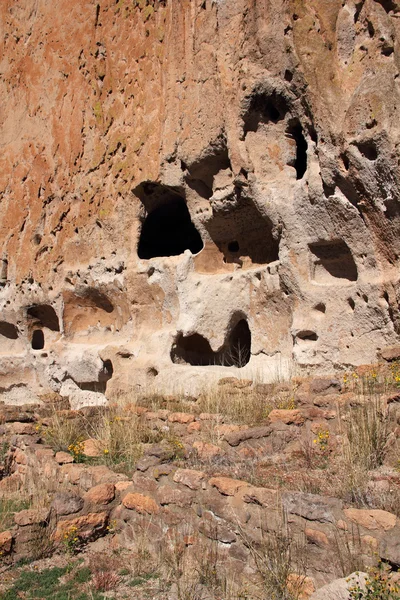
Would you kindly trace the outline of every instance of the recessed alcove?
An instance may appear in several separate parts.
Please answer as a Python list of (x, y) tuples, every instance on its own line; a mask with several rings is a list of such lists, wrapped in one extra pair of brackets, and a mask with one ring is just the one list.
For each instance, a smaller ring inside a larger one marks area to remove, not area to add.
[(171, 350), (171, 361), (178, 364), (189, 364), (193, 366), (220, 366), (241, 368), (249, 362), (251, 355), (251, 332), (246, 319), (242, 317), (230, 330), (225, 343), (219, 350), (214, 352), (211, 348), (209, 341), (203, 336), (197, 333), (185, 336), (181, 333), (178, 335)]
[(27, 316), (33, 319), (42, 326), (56, 332), (60, 331), (59, 320), (55, 310), (51, 305), (43, 304), (40, 304), (31, 306), (27, 310)]
[(328, 285), (335, 283), (356, 281), (358, 276), (357, 268), (352, 254), (348, 246), (343, 240), (338, 239), (329, 241), (325, 240), (310, 244), (309, 245), (311, 256), (311, 277), (315, 282)]
[(256, 89), (249, 98), (247, 109), (243, 117), (243, 131), (244, 137), (250, 132), (256, 132), (261, 124), (276, 123), (284, 119), (288, 110), (287, 102), (278, 92), (274, 91), (269, 93), (260, 89)]
[(45, 343), (45, 339), (43, 331), (41, 329), (37, 329), (32, 332), (31, 346), (33, 350), (42, 350), (44, 347)]
[(147, 182), (137, 187), (135, 192), (144, 204), (147, 214), (143, 221), (137, 250), (139, 258), (146, 260), (157, 257), (177, 256), (185, 252), (185, 250), (190, 250), (192, 254), (196, 254), (202, 250), (203, 246), (202, 238), (191, 220), (190, 214), (183, 196), (169, 187), (153, 183)]
[(287, 130), (287, 134), (295, 141), (296, 147), (296, 154), (295, 159), (292, 165), (296, 171), (296, 179), (298, 180), (302, 179), (306, 172), (307, 168), (307, 154), (308, 144), (305, 138), (302, 127), (299, 121), (296, 119), (290, 123)]
[(0, 335), (9, 340), (14, 340), (18, 339), (18, 332), (17, 328), (14, 324), (4, 321), (0, 321)]

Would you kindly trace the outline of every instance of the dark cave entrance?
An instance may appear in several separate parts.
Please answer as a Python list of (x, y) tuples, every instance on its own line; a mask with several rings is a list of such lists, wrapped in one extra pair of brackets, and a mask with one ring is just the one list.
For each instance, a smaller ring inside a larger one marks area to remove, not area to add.
[(242, 368), (250, 361), (251, 355), (251, 332), (246, 319), (241, 319), (231, 330), (227, 341), (219, 351), (214, 352), (211, 348), (209, 341), (204, 337), (197, 333), (186, 336), (179, 334), (171, 350), (171, 358), (174, 363), (183, 364), (189, 364), (193, 366), (221, 366)]
[(296, 157), (294, 162), (292, 166), (296, 169), (296, 179), (298, 180), (302, 179), (306, 172), (307, 168), (307, 154), (308, 144), (304, 136), (303, 129), (300, 123), (296, 120), (295, 122), (290, 125), (286, 133), (291, 136), (294, 140), (296, 144)]
[(40, 350), (44, 349), (45, 341), (44, 334), (42, 330), (38, 329), (33, 331), (32, 337), (31, 344), (33, 350)]
[(182, 196), (165, 186), (148, 182), (137, 187), (136, 193), (142, 201), (148, 213), (143, 223), (138, 246), (138, 255), (140, 259), (149, 259), (159, 257), (178, 256), (188, 249), (195, 255), (203, 249), (203, 242), (201, 236), (192, 222), (186, 203)]
[(54, 309), (51, 305), (36, 305), (32, 306), (27, 309), (27, 315), (35, 320), (40, 326), (45, 327), (53, 331), (60, 331), (59, 319)]

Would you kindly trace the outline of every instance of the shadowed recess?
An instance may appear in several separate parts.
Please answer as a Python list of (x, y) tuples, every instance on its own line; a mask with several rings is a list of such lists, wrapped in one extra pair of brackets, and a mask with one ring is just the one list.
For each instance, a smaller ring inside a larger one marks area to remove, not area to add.
[(295, 167), (296, 173), (296, 179), (298, 180), (302, 179), (307, 169), (307, 153), (308, 145), (303, 133), (303, 129), (300, 123), (296, 119), (296, 121), (290, 124), (288, 128), (287, 133), (290, 137), (292, 137), (296, 144), (296, 157), (294, 162), (291, 166)]
[(241, 190), (236, 190), (237, 198), (230, 211), (217, 208), (213, 211), (212, 217), (204, 224), (212, 240), (223, 254), (225, 263), (236, 263), (248, 257), (253, 264), (266, 264), (279, 260), (279, 239), (274, 230), (273, 223), (269, 217), (261, 214), (251, 198), (245, 197)]
[(44, 334), (42, 330), (38, 329), (33, 332), (32, 337), (31, 345), (33, 350), (40, 350), (44, 348), (45, 342)]
[(196, 254), (202, 250), (203, 243), (199, 233), (192, 222), (187, 206), (183, 197), (168, 187), (147, 182), (146, 185), (139, 186), (141, 190), (136, 189), (136, 193), (143, 203), (148, 213), (142, 225), (138, 247), (138, 255), (140, 259), (150, 259), (156, 257), (164, 257), (181, 255), (187, 249)]
[(8, 339), (13, 340), (17, 339), (18, 337), (18, 331), (15, 325), (12, 324), (4, 321), (0, 321), (0, 335), (3, 336)]
[(312, 277), (316, 282), (329, 284), (332, 279), (346, 279), (349, 281), (356, 281), (358, 276), (357, 267), (351, 252), (346, 243), (342, 240), (332, 240), (330, 241), (322, 241), (315, 243), (309, 245), (312, 257)]
[(28, 316), (34, 319), (43, 327), (45, 327), (53, 331), (60, 331), (59, 320), (57, 314), (52, 306), (43, 304), (44, 305), (35, 305), (28, 308), (27, 311)]
[(250, 98), (250, 99), (248, 108), (243, 118), (243, 132), (244, 136), (249, 132), (256, 132), (260, 124), (275, 123), (284, 119), (288, 109), (287, 104), (283, 97), (276, 92), (269, 94), (267, 92), (255, 90)]
[(227, 341), (221, 349), (215, 352), (212, 350), (208, 340), (200, 334), (196, 333), (186, 336), (179, 334), (171, 350), (171, 359), (174, 363), (183, 364), (189, 364), (193, 366), (224, 366), (229, 367), (234, 366), (240, 368), (244, 366), (249, 362), (251, 355), (251, 333), (246, 319), (241, 319), (231, 330)]

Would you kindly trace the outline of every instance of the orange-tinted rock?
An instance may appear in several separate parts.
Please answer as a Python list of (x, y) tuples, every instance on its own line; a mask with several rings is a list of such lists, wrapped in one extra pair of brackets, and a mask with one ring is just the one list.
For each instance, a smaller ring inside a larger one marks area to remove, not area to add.
[(128, 493), (122, 500), (122, 504), (127, 508), (131, 510), (135, 510), (141, 514), (157, 514), (160, 509), (156, 502), (152, 498), (148, 496), (143, 495), (139, 493)]
[(14, 520), (17, 525), (22, 526), (44, 523), (47, 519), (49, 515), (49, 509), (26, 509), (14, 514)]
[(299, 600), (308, 600), (312, 595), (315, 591), (315, 584), (312, 578), (301, 575), (295, 573), (291, 573), (288, 577), (287, 582), (288, 591), (292, 593), (293, 597), (297, 598)]
[(86, 515), (70, 519), (59, 521), (53, 536), (55, 541), (60, 541), (73, 530), (76, 528), (76, 535), (83, 540), (87, 541), (98, 537), (106, 532), (106, 530), (108, 519), (108, 515), (105, 511), (98, 513), (90, 513)]
[(272, 423), (280, 421), (286, 424), (291, 424), (302, 425), (305, 421), (304, 417), (301, 410), (297, 409), (290, 410), (282, 409), (273, 409), (269, 415), (269, 421)]
[(351, 520), (363, 527), (370, 530), (379, 530), (388, 531), (396, 526), (397, 516), (384, 510), (372, 509), (363, 509), (349, 508), (344, 510), (345, 515)]
[(187, 426), (187, 430), (188, 434), (197, 432), (201, 430), (201, 423), (196, 421), (194, 421)]
[(5, 554), (7, 554), (11, 551), (13, 540), (13, 536), (11, 532), (9, 531), (5, 531), (1, 533), (0, 534), (0, 557)]
[(73, 463), (74, 459), (72, 455), (66, 452), (60, 451), (56, 453), (55, 458), (58, 464), (66, 464)]
[(328, 538), (325, 533), (319, 530), (314, 529), (306, 527), (305, 530), (305, 535), (308, 541), (313, 544), (322, 548), (329, 546), (329, 542)]
[(88, 502), (95, 504), (102, 504), (104, 505), (110, 503), (114, 499), (115, 495), (115, 488), (114, 484), (110, 483), (109, 484), (105, 483), (106, 484), (100, 484), (92, 488), (85, 494), (84, 499)]
[(193, 442), (193, 447), (197, 454), (200, 459), (206, 461), (211, 460), (217, 456), (223, 455), (224, 453), (220, 447), (210, 443), (199, 441)]
[(97, 440), (90, 438), (83, 442), (83, 452), (85, 456), (90, 457), (98, 457), (102, 455), (103, 453), (103, 449), (100, 442)]
[(172, 423), (187, 424), (191, 423), (195, 420), (195, 416), (193, 414), (178, 412), (174, 413), (170, 413), (168, 417), (168, 421)]
[(209, 485), (216, 488), (221, 494), (229, 496), (234, 496), (241, 488), (245, 487), (249, 487), (248, 483), (240, 480), (236, 480), (231, 478), (225, 477), (214, 477), (209, 480)]

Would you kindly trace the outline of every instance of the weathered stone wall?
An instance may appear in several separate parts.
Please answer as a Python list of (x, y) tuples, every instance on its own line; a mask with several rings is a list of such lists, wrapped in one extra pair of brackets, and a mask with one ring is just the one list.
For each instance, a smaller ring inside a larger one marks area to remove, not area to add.
[[(251, 549), (266, 553), (265, 539), (282, 540), (288, 531), (292, 540), (293, 569), (301, 551), (307, 575), (306, 598), (316, 589), (340, 576), (349, 575), (355, 559), (360, 564), (373, 563), (377, 555), (397, 568), (400, 563), (400, 523), (396, 515), (384, 510), (349, 508), (338, 498), (294, 491), (280, 491), (250, 484), (246, 481), (207, 473), (209, 469), (218, 470), (216, 450), (223, 454), (221, 447), (194, 440), (206, 421), (219, 418), (217, 414), (199, 415), (162, 410), (155, 412), (137, 408), (143, 419), (156, 427), (168, 425), (172, 435), (184, 441), (183, 448), (191, 443), (205, 469), (180, 467), (172, 460), (166, 444), (148, 444), (131, 477), (113, 472), (108, 466), (76, 463), (70, 453), (53, 451), (43, 440), (36, 425), (47, 417), (40, 407), (25, 406), (20, 410), (0, 404), (1, 435), (11, 442), (4, 473), (0, 473), (0, 494), (20, 490), (24, 497), (31, 492), (36, 502), (49, 493), (51, 504), (39, 509), (25, 509), (15, 514), (13, 527), (0, 533), (0, 558), (6, 565), (26, 557), (37, 556), (48, 548), (65, 551), (72, 536), (78, 542), (68, 548), (79, 549), (105, 537), (100, 548), (105, 551), (139, 548), (144, 542), (146, 551), (163, 554), (182, 552), (194, 557), (212, 543), (217, 548), (220, 561), (231, 580), (256, 582), (259, 575)], [(270, 445), (277, 452), (284, 438), (288, 448), (301, 432), (305, 423), (316, 425), (334, 417), (334, 411), (308, 407), (297, 410), (275, 410), (270, 415), (268, 424), (254, 428), (246, 428), (233, 425), (219, 425), (221, 433), (229, 446), (235, 449), (238, 457), (252, 448), (251, 444), (266, 448)], [(334, 432), (335, 424), (328, 426)]]
[(214, 376), (213, 364), (232, 369), (245, 363), (266, 380), (293, 361), (302, 368), (326, 371), (335, 366), (373, 362), (380, 348), (397, 342), (399, 329), (398, 298), (399, 215), (398, 40), (400, 5), (397, 1), (354, 0), (128, 0), (68, 1), (4, 0), (0, 6), (2, 50), (1, 70), (0, 269), (0, 385), (11, 403), (51, 389), (84, 404), (103, 402), (105, 396), (129, 390), (135, 383), (186, 384)]

